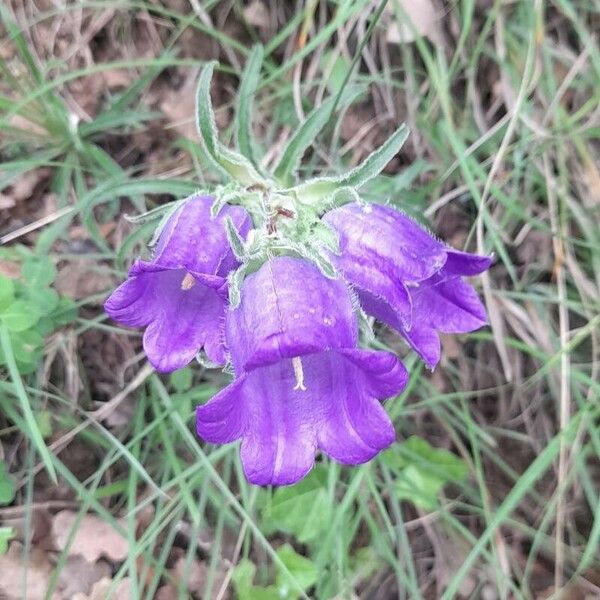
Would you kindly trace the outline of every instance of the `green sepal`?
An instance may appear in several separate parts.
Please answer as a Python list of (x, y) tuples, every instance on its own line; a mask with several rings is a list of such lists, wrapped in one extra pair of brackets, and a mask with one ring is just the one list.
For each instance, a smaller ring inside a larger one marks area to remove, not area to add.
[[(293, 183), (296, 171), (305, 152), (314, 142), (316, 138), (326, 125), (331, 117), (335, 104), (336, 97), (330, 97), (311, 112), (291, 137), (282, 153), (278, 162), (273, 171), (274, 177), (285, 185), (289, 185)], [(341, 107), (352, 104), (357, 97), (364, 92), (365, 87), (359, 86), (348, 87), (337, 105)]]
[(378, 175), (398, 152), (408, 137), (409, 131), (407, 126), (403, 124), (399, 129), (394, 132), (382, 146), (373, 152), (359, 165), (350, 171), (339, 176), (315, 178), (288, 190), (300, 203), (315, 206), (322, 204), (333, 197), (339, 188), (360, 188), (367, 182)]
[(225, 218), (225, 225), (226, 233), (229, 243), (234, 255), (239, 262), (247, 262), (247, 254), (244, 240), (241, 237), (231, 217), (228, 214)]

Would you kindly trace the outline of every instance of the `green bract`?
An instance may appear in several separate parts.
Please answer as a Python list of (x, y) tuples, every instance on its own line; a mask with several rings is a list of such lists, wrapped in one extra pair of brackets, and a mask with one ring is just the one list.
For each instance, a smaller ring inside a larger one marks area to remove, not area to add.
[[(298, 181), (297, 171), (303, 155), (330, 120), (336, 107), (342, 109), (353, 103), (364, 90), (356, 86), (350, 86), (337, 98), (329, 98), (314, 109), (292, 135), (270, 172), (266, 172), (257, 156), (257, 146), (251, 136), (252, 102), (258, 86), (263, 55), (262, 46), (256, 46), (250, 54), (240, 84), (234, 123), (236, 150), (228, 148), (219, 141), (210, 94), (210, 87), (216, 62), (207, 63), (201, 71), (197, 93), (197, 127), (202, 146), (208, 159), (225, 180), (214, 192), (215, 200), (211, 212), (215, 217), (227, 204), (242, 205), (252, 216), (254, 227), (246, 240), (241, 237), (231, 222), (227, 222), (228, 239), (241, 266), (229, 276), (229, 293), (231, 305), (237, 306), (240, 295), (240, 287), (246, 275), (255, 271), (267, 260), (279, 255), (289, 255), (301, 257), (316, 265), (325, 276), (332, 278), (338, 275), (325, 251), (336, 253), (338, 249), (337, 234), (321, 221), (321, 216), (329, 209), (352, 202), (362, 203), (359, 190), (365, 183), (377, 176), (400, 149), (408, 136), (408, 128), (402, 124), (384, 144), (368, 156), (361, 164), (339, 176), (319, 177), (305, 181)], [(164, 216), (162, 223), (173, 213), (170, 209)]]

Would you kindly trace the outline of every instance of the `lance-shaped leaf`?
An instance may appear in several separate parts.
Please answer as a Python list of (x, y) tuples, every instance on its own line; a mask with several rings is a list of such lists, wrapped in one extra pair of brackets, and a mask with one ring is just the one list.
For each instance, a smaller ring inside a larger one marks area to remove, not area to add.
[[(274, 176), (285, 185), (291, 185), (294, 180), (294, 175), (305, 152), (311, 145), (330, 119), (336, 98), (332, 97), (325, 101), (318, 107), (313, 110), (292, 136), (285, 148), (278, 163), (273, 172)], [(364, 91), (364, 87), (354, 86), (347, 89), (337, 104), (341, 107), (350, 104)]]
[(210, 94), (210, 86), (214, 69), (216, 62), (209, 62), (203, 68), (200, 75), (196, 99), (196, 105), (197, 129), (203, 146), (208, 156), (214, 164), (222, 173), (247, 186), (259, 183), (264, 185), (265, 182), (250, 161), (243, 156), (226, 147), (219, 142), (217, 132)]
[(124, 219), (129, 222), (135, 224), (145, 223), (161, 218), (164, 212), (170, 210), (174, 204), (179, 201), (174, 201), (172, 202), (166, 203), (144, 212), (138, 215), (134, 215), (124, 214)]
[(249, 263), (245, 263), (236, 270), (230, 272), (227, 278), (229, 303), (231, 308), (235, 308), (240, 304), (241, 298), (241, 288), (245, 278), (252, 270)]
[(237, 229), (231, 217), (229, 215), (225, 217), (225, 225), (227, 237), (230, 246), (236, 259), (241, 262), (245, 262), (246, 256), (246, 252), (245, 243)]
[(251, 119), (254, 96), (260, 79), (260, 71), (264, 55), (264, 51), (262, 45), (255, 45), (247, 59), (246, 66), (241, 79), (239, 88), (235, 124), (235, 128), (237, 145), (241, 153), (250, 160), (253, 165), (257, 167), (257, 162), (255, 157), (253, 144)]
[(350, 171), (339, 176), (315, 178), (288, 190), (295, 195), (298, 201), (304, 204), (315, 205), (332, 197), (340, 187), (359, 188), (371, 179), (377, 176), (398, 152), (408, 137), (409, 131), (408, 127), (404, 124), (390, 136), (382, 146), (373, 152), (359, 165)]

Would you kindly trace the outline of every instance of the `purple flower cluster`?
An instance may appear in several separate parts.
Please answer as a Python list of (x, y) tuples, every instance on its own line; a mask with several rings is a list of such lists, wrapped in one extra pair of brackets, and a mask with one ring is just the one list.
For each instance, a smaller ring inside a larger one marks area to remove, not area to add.
[(126, 326), (145, 327), (144, 350), (158, 371), (171, 371), (187, 365), (201, 349), (216, 364), (232, 363), (235, 379), (197, 412), (197, 433), (209, 443), (227, 443), (241, 438), (241, 458), (248, 480), (258, 485), (290, 485), (309, 473), (318, 448), (341, 463), (353, 465), (364, 463), (395, 441), (394, 428), (380, 402), (401, 392), (409, 377), (399, 358), (390, 353), (359, 348), (358, 323), (352, 300), (354, 292), (365, 312), (398, 331), (431, 369), (440, 359), (439, 333), (460, 333), (475, 330), (486, 323), (485, 309), (465, 277), (487, 270), (492, 259), (452, 250), (397, 210), (385, 206), (349, 204), (328, 212), (322, 219), (339, 237), (340, 251), (327, 257), (340, 274), (337, 279), (326, 278), (317, 267), (303, 259), (286, 256), (273, 257), (244, 279), (239, 306), (228, 306), (227, 276), (239, 267), (228, 241), (224, 219), (230, 218), (243, 239), (253, 226), (244, 208), (226, 205), (216, 219), (210, 216), (211, 197), (195, 196), (184, 202), (170, 218), (160, 236), (152, 262), (136, 260), (127, 279), (108, 299), (104, 308), (111, 317)]

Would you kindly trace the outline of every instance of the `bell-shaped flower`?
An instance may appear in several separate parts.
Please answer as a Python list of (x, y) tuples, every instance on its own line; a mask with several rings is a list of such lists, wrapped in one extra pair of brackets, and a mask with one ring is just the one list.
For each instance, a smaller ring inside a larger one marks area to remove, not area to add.
[(246, 475), (250, 482), (261, 485), (283, 485), (295, 483), (311, 470), (318, 447), (339, 462), (353, 465), (366, 462), (395, 440), (393, 425), (379, 401), (395, 395), (404, 388), (408, 375), (401, 362), (391, 353), (357, 349), (358, 327), (349, 292), (344, 281), (327, 279), (312, 265), (300, 259), (281, 257), (270, 260), (243, 282), (240, 306), (229, 311), (226, 320), (226, 338), (236, 377), (234, 381), (206, 404), (197, 408), (197, 432), (204, 440), (214, 443), (227, 443), (242, 438), (241, 457)]
[(211, 218), (210, 209), (213, 198), (195, 195), (189, 198), (171, 215), (161, 232), (151, 261), (136, 260), (130, 269), (128, 279), (114, 291), (105, 303), (105, 311), (120, 324), (133, 327), (146, 327), (143, 338), (144, 351), (152, 365), (159, 371), (168, 372), (184, 367), (203, 348), (211, 361), (220, 364), (225, 363), (225, 351), (223, 343), (223, 329), (227, 298), (226, 278), (229, 272), (238, 266), (229, 244), (224, 223), (226, 216), (230, 216), (241, 235), (245, 236), (251, 227), (251, 220), (244, 208), (227, 205), (216, 218)]
[(366, 312), (400, 332), (431, 369), (440, 360), (440, 342), (438, 333), (467, 333), (488, 323), (485, 309), (474, 290), (462, 277), (476, 275), (488, 269), (493, 258), (460, 252), (445, 245), (410, 218), (397, 210), (387, 206), (348, 204), (327, 213), (322, 219), (339, 235), (340, 255), (331, 254), (330, 259), (356, 291)]

